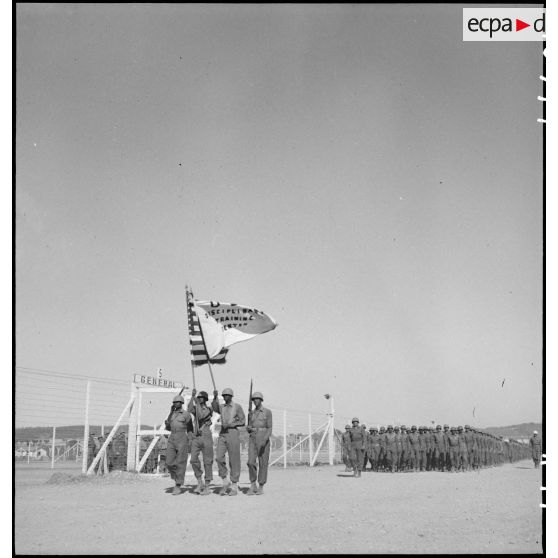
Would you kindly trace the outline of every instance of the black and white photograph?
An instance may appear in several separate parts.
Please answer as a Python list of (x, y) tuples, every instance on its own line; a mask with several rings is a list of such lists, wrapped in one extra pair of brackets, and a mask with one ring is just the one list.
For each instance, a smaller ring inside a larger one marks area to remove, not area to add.
[(361, 3), (23, 3), (13, 3), (13, 305), (12, 552), (18, 555), (547, 554), (546, 530), (546, 224), (546, 117), (545, 4)]

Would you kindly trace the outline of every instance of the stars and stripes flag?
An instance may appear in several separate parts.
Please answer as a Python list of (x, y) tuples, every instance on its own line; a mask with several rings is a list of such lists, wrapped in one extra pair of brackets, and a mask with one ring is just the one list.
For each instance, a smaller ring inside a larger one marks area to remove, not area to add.
[(186, 292), (188, 316), (188, 328), (190, 339), (192, 363), (195, 367), (206, 363), (217, 364), (226, 363), (226, 357), (229, 347), (236, 343), (250, 339), (261, 334), (275, 329), (277, 324), (271, 316), (253, 307), (243, 306), (233, 303), (225, 303), (210, 301), (202, 301), (194, 299), (191, 289), (187, 288)]

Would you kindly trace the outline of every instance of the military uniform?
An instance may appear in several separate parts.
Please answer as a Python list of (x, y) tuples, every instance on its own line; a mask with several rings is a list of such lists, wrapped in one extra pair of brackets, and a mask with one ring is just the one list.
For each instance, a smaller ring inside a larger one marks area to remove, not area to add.
[(412, 425), (411, 430), (408, 436), (409, 444), (409, 452), (410, 456), (409, 463), (410, 467), (415, 471), (417, 471), (419, 467), (419, 449), (420, 444), (419, 435), (416, 426)]
[(362, 470), (364, 451), (365, 439), (363, 431), (357, 422), (359, 422), (358, 418), (353, 418), (352, 423), (353, 425), (349, 432), (350, 436), (351, 450), (351, 460), (353, 467), (355, 477), (360, 477)]
[(395, 465), (397, 457), (397, 441), (395, 432), (393, 431), (393, 427), (389, 424), (387, 431), (384, 435), (385, 446), (386, 450), (386, 467), (388, 471), (393, 472), (395, 471)]
[[(260, 409), (256, 408), (250, 413), (248, 428), (249, 434), (248, 457), (248, 467), (252, 493), (256, 493), (255, 488), (256, 479), (259, 486), (256, 494), (263, 494), (263, 487), (267, 481), (268, 468), (270, 451), (270, 437), (272, 433), (272, 411), (260, 405)], [(255, 392), (251, 399), (260, 399), (263, 403), (263, 395), (259, 392)]]
[(376, 471), (378, 470), (379, 463), (380, 447), (380, 437), (376, 428), (371, 428), (370, 433), (368, 439), (369, 454), (369, 458), (371, 465), (371, 470)]
[[(185, 474), (187, 464), (188, 454), (190, 450), (190, 441), (192, 434), (192, 420), (190, 414), (182, 408), (178, 410), (173, 410), (166, 424), (167, 428), (171, 433), (168, 440), (166, 454), (166, 465), (171, 477), (175, 482), (178, 487), (184, 484)], [(180, 490), (173, 490), (173, 494), (180, 493)]]
[(442, 427), (438, 425), (433, 435), (433, 469), (436, 469), (442, 471), (444, 466), (445, 457), (446, 449), (446, 439), (444, 434), (442, 431)]
[[(228, 451), (230, 471), (230, 479), (234, 486), (231, 495), (237, 494), (237, 485), (240, 474), (240, 443), (239, 434), (237, 428), (245, 425), (245, 415), (241, 406), (235, 402), (226, 403), (220, 404), (215, 395), (212, 404), (212, 408), (214, 412), (220, 413), (222, 424), (218, 439), (217, 445), (216, 460), (218, 465), (219, 475), (224, 481), (223, 488), (219, 494), (225, 495), (229, 488), (228, 483), (225, 482), (228, 472), (226, 464), (226, 454)], [(228, 394), (233, 395), (232, 391), (229, 387), (222, 391), (222, 395)]]
[(459, 448), (460, 440), (455, 428), (451, 428), (450, 433), (448, 437), (448, 442), (450, 461), (450, 470), (457, 471), (459, 464)]
[[(213, 411), (206, 404), (208, 397), (206, 391), (201, 391), (196, 397), (192, 396), (188, 405), (188, 411), (194, 415), (194, 433), (191, 446), (191, 464), (198, 484), (194, 492), (198, 494), (205, 495), (209, 495), (209, 486), (213, 478), (213, 462), (214, 456), (213, 439), (211, 429)], [(203, 473), (199, 457), (200, 453), (202, 454), (203, 466)], [(202, 484), (202, 474), (205, 473), (205, 486)]]
[(350, 424), (345, 426), (345, 431), (342, 436), (341, 440), (342, 444), (342, 460), (345, 465), (345, 470), (346, 472), (351, 470), (350, 449), (350, 435), (349, 431), (351, 428)]

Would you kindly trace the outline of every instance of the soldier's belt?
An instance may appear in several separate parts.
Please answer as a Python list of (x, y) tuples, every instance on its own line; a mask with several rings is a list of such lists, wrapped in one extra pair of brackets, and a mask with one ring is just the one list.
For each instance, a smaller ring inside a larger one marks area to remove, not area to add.
[(269, 429), (266, 427), (253, 427), (252, 426), (253, 430), (260, 431), (266, 431)]

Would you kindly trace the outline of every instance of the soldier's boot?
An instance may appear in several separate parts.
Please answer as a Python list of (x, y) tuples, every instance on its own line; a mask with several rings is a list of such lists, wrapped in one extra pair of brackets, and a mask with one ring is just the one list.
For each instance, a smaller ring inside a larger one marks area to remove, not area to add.
[(358, 477), (358, 471), (355, 467), (354, 472), (354, 477)]
[(247, 495), (254, 495), (256, 494), (258, 489), (257, 488), (256, 482), (252, 482), (250, 487), (247, 492)]
[(231, 489), (229, 493), (229, 496), (236, 496), (238, 493), (238, 483), (234, 482), (233, 481)]
[(205, 485), (203, 485), (202, 492), (201, 490), (200, 495), (209, 495), (210, 493), (209, 487), (211, 482), (206, 480)]
[(227, 478), (223, 479), (223, 485), (219, 491), (219, 495), (221, 496), (225, 496), (227, 493), (231, 485), (230, 480), (229, 482)]
[(257, 490), (257, 495), (261, 495), (264, 494), (264, 485), (262, 484), (260, 484)]
[(203, 485), (201, 477), (200, 476), (197, 480), (197, 485), (193, 492), (196, 494), (201, 494), (201, 493), (203, 490)]
[(179, 495), (183, 492), (181, 490), (181, 486), (180, 484), (177, 484), (173, 487), (172, 491), (172, 495)]

